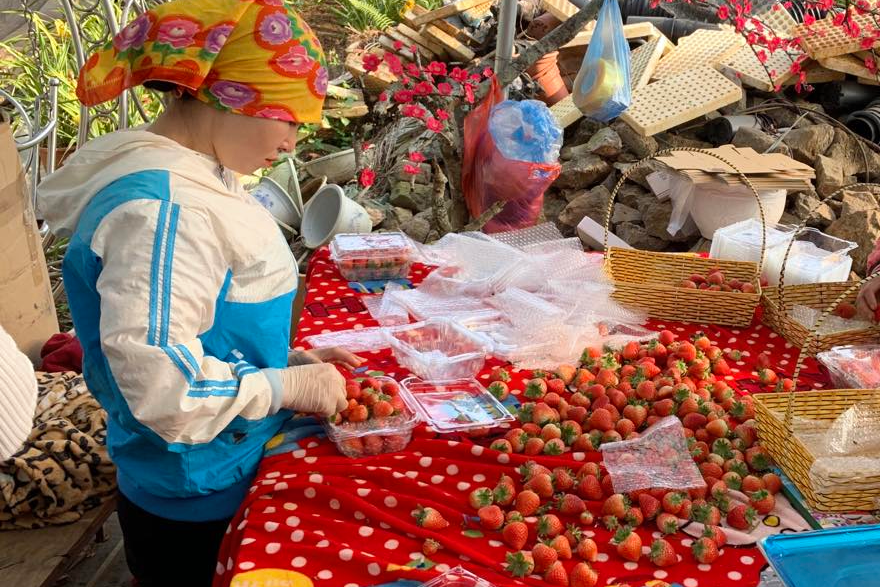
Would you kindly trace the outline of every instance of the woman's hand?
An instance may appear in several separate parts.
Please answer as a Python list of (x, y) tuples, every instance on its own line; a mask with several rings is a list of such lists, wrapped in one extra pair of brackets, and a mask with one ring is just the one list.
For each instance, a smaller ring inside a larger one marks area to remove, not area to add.
[(309, 351), (292, 351), (288, 357), (288, 365), (292, 366), (325, 363), (337, 363), (352, 371), (364, 363), (365, 359), (354, 354), (340, 347), (329, 347), (323, 348), (313, 349)]
[(875, 320), (875, 312), (878, 307), (878, 294), (880, 294), (880, 275), (862, 286), (857, 299), (857, 308), (859, 315), (870, 320)]

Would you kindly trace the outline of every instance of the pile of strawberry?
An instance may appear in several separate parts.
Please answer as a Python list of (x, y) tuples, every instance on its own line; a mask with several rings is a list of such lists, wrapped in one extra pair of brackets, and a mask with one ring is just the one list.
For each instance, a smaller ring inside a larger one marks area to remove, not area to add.
[(712, 268), (705, 276), (696, 273), (691, 275), (688, 279), (681, 280), (679, 286), (688, 289), (696, 289), (712, 291), (736, 292), (747, 293), (757, 293), (757, 288), (752, 283), (746, 282), (736, 279), (727, 280), (720, 268)]
[[(633, 529), (653, 524), (663, 534), (677, 533), (683, 519), (704, 524), (706, 533), (692, 544), (691, 555), (700, 564), (712, 564), (726, 540), (721, 519), (737, 530), (752, 531), (759, 515), (769, 513), (775, 506), (775, 494), (782, 490), (779, 476), (769, 472), (770, 456), (758, 444), (753, 401), (749, 396), (735, 397), (732, 389), (719, 376), (729, 371), (721, 350), (702, 334), (689, 341), (677, 341), (675, 334), (664, 330), (656, 341), (646, 344), (631, 343), (618, 352), (586, 349), (579, 366), (563, 365), (551, 373), (536, 372), (523, 388), (518, 416), (520, 425), (490, 444), (497, 451), (530, 455), (558, 455), (571, 450), (590, 453), (605, 443), (634, 438), (662, 417), (674, 415), (681, 419), (690, 452), (707, 485), (690, 490), (646, 489), (626, 494), (615, 493), (611, 478), (598, 462), (586, 462), (575, 472), (561, 466), (551, 470), (531, 460), (519, 469), (519, 480), (504, 474), (495, 486), (474, 489), (468, 497), (484, 529), (501, 532), (504, 541), (513, 551), (507, 555), (507, 569), (517, 577), (540, 573), (551, 585), (593, 586), (599, 577), (590, 564), (598, 559), (599, 546), (583, 533), (597, 521), (615, 533), (610, 546), (624, 560), (636, 562), (642, 558), (642, 539)], [(659, 568), (675, 564), (681, 559), (670, 542), (662, 538), (653, 541), (647, 558)], [(492, 371), (490, 388), (500, 400), (509, 393), (509, 374), (502, 369)], [(735, 505), (727, 494), (730, 488), (746, 494), (750, 504)], [(561, 561), (581, 559), (568, 571)]]
[[(338, 449), (347, 456), (356, 458), (366, 455), (375, 455), (403, 450), (411, 440), (411, 430), (414, 423), (412, 413), (399, 395), (399, 386), (393, 379), (386, 377), (369, 377), (360, 379), (354, 379), (346, 381), (346, 391), (348, 402), (346, 409), (327, 419)], [(370, 431), (382, 431), (374, 433)]]
[(347, 422), (357, 423), (366, 421), (372, 418), (380, 419), (400, 414), (406, 410), (405, 404), (399, 394), (399, 386), (395, 381), (389, 378), (382, 378), (368, 377), (360, 379), (351, 379), (346, 382), (346, 393), (348, 401), (348, 405), (346, 409), (331, 417), (330, 422), (337, 425)]

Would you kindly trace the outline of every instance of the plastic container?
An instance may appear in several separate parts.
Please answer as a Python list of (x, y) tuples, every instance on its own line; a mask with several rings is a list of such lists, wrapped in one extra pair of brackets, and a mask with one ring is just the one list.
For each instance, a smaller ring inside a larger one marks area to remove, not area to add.
[(278, 224), (288, 232), (299, 227), (302, 215), (285, 189), (270, 177), (263, 177), (257, 185), (250, 191), (250, 195), (272, 214)]
[(848, 345), (847, 346), (835, 347), (828, 351), (818, 353), (816, 358), (828, 370), (835, 388), (840, 389), (880, 389), (880, 345)]
[(830, 529), (808, 532), (771, 535), (760, 540), (757, 546), (787, 587), (849, 587), (875, 585), (880, 574), (880, 525), (869, 525)]
[(401, 394), (405, 403), (418, 414), (422, 421), (431, 426), (439, 432), (450, 432), (497, 426), (502, 423), (514, 421), (514, 417), (491, 393), (474, 379), (462, 379), (447, 381), (424, 381), (414, 377), (401, 381)]
[[(761, 263), (762, 226), (760, 220), (754, 218), (726, 226), (715, 231), (710, 251), (710, 257), (717, 259)], [(788, 243), (797, 227), (786, 225), (774, 224), (767, 227), (766, 237), (765, 266), (771, 257), (781, 260), (773, 262), (777, 267), (780, 263)], [(763, 276), (769, 278), (765, 271)]]
[[(691, 205), (690, 214), (705, 239), (713, 239), (715, 231), (722, 227), (751, 218), (760, 219), (759, 209), (753, 193), (747, 186), (712, 183), (695, 185)], [(758, 191), (768, 226), (778, 223), (784, 211), (786, 202), (786, 190)]]
[(394, 329), (386, 334), (395, 357), (402, 366), (423, 379), (437, 381), (464, 379), (472, 377), (483, 367), (490, 345), (486, 339), (453, 322), (441, 319), (433, 319)]
[[(354, 458), (401, 451), (408, 445), (411, 439), (413, 429), (419, 422), (418, 415), (404, 398), (405, 407), (401, 414), (384, 418), (376, 418), (372, 417), (365, 421), (355, 423), (347, 422), (337, 425), (330, 422), (326, 419), (322, 419), (322, 424), (327, 434), (328, 438), (334, 442), (341, 453), (347, 457)], [(392, 379), (387, 377), (374, 377), (381, 382), (386, 381), (396, 382)]]
[(346, 196), (342, 188), (334, 184), (327, 184), (319, 189), (311, 199), (305, 204), (301, 227), (303, 242), (307, 248), (314, 249), (326, 244), (337, 234), (352, 233), (370, 233), (372, 229), (372, 222), (365, 208), (350, 198)]
[(411, 263), (412, 247), (406, 235), (400, 232), (390, 232), (388, 233), (351, 234), (336, 234), (330, 246), (331, 256), (345, 279), (352, 281), (387, 280), (407, 277)]
[[(826, 282), (844, 282), (849, 280), (852, 259), (848, 253), (859, 245), (855, 243), (827, 235), (814, 228), (805, 228), (795, 237), (785, 268), (785, 285), (793, 285)], [(765, 261), (765, 272), (771, 285), (778, 285), (785, 249), (781, 254)]]
[(420, 587), (496, 587), (495, 584), (491, 583), (468, 571), (461, 566), (457, 566), (421, 585)]

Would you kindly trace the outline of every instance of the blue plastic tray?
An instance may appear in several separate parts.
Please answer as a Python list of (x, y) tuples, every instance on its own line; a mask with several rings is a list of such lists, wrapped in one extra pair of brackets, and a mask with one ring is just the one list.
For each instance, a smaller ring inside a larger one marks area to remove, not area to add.
[(880, 585), (880, 525), (831, 529), (799, 533), (769, 536), (759, 541), (759, 548), (778, 575), (788, 587), (864, 587)]

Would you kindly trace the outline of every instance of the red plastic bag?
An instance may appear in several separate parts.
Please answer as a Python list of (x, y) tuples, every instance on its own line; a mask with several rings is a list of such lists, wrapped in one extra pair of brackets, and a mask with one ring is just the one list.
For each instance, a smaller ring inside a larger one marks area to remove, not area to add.
[(482, 229), (487, 233), (501, 232), (531, 226), (536, 223), (543, 206), (544, 192), (560, 174), (561, 167), (558, 163), (546, 164), (512, 160), (504, 157), (496, 147), (489, 129), (489, 120), (492, 108), (504, 99), (501, 90), (493, 77), (491, 92), (464, 120), (464, 147), (462, 171), (462, 187), (465, 201), (472, 217), (476, 217), (498, 201), (506, 202), (504, 208)]

